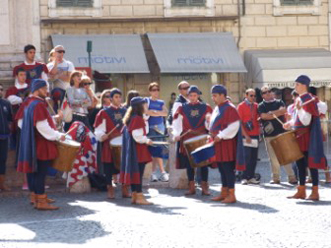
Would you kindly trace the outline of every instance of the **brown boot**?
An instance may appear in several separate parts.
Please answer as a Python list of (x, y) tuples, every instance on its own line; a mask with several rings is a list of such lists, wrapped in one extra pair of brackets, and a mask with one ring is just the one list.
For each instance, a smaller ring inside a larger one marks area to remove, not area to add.
[[(31, 192), (30, 197), (30, 204), (36, 206), (36, 200), (37, 202), (36, 196), (37, 195), (33, 192)], [(48, 198), (46, 194), (47, 199), (47, 203), (54, 203), (55, 201), (55, 200)]]
[(143, 193), (137, 193), (136, 195), (136, 199), (135, 203), (139, 205), (153, 205), (153, 203), (147, 201), (144, 196)]
[(128, 186), (124, 184), (122, 184), (122, 197), (125, 198), (131, 198), (131, 194), (129, 192)]
[(319, 201), (319, 197), (318, 186), (314, 186), (312, 187), (312, 191), (311, 195), (306, 199), (308, 200)]
[(11, 189), (5, 185), (5, 175), (0, 175), (0, 190), (3, 191), (11, 191)]
[(229, 191), (228, 187), (222, 187), (221, 190), (220, 195), (215, 197), (210, 200), (215, 201), (221, 201), (225, 199), (228, 195), (228, 189)]
[(235, 193), (235, 189), (229, 189), (229, 193), (227, 197), (222, 201), (220, 202), (225, 203), (235, 203), (236, 201)]
[(112, 185), (107, 185), (107, 198), (110, 199), (114, 199), (115, 197), (115, 193), (114, 189)]
[(60, 208), (49, 204), (47, 201), (47, 195), (45, 194), (41, 195), (36, 195), (36, 209), (41, 210), (57, 210)]
[(305, 199), (306, 197), (306, 186), (303, 186), (301, 185), (297, 187), (297, 193), (292, 196), (286, 197), (289, 199)]
[(208, 182), (202, 181), (201, 183), (202, 195), (206, 195), (208, 196), (210, 195)]
[(137, 196), (137, 192), (132, 192), (131, 197), (131, 204), (136, 204)]
[(189, 190), (184, 194), (187, 195), (195, 195), (196, 193), (195, 186), (195, 182), (194, 181), (190, 181), (189, 184)]

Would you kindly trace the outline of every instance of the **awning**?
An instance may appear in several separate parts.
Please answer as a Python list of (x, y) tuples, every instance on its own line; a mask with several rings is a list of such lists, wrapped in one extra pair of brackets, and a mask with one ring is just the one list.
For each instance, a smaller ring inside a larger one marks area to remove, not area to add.
[(65, 58), (70, 61), (73, 62), (76, 67), (88, 67), (87, 41), (91, 40), (93, 42), (91, 55), (92, 69), (104, 73), (148, 73), (150, 72), (148, 67), (141, 39), (140, 35), (52, 35), (52, 41), (54, 46), (59, 45), (63, 45), (66, 51)]
[(277, 88), (282, 89), (287, 87), (294, 88), (295, 82), (294, 82), (297, 77), (302, 74), (307, 75), (312, 79), (311, 86), (319, 88), (324, 86), (331, 87), (331, 52), (324, 49), (290, 49), (286, 50), (253, 50), (245, 51), (244, 56), (244, 62), (248, 71), (246, 75), (246, 81), (249, 86), (256, 87), (261, 87), (266, 84), (272, 88)]
[(155, 34), (147, 33), (148, 37), (160, 68), (161, 73), (206, 73), (247, 72), (242, 59), (239, 53), (234, 39), (231, 33), (179, 33)]

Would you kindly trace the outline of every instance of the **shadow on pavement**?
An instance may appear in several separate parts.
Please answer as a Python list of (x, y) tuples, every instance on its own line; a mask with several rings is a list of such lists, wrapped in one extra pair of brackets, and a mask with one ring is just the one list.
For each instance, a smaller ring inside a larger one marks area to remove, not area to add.
[(314, 205), (318, 206), (331, 205), (331, 201), (325, 201), (322, 200), (318, 201), (301, 201), (296, 203), (296, 204), (301, 205), (311, 205), (312, 207), (312, 205), (316, 206)]
[(260, 187), (265, 189), (276, 190), (290, 190), (295, 188), (296, 186), (297, 185), (292, 185), (284, 183), (280, 183), (282, 184), (261, 184)]
[[(5, 239), (7, 240), (0, 239), (0, 243), (4, 244), (13, 242), (15, 243), (19, 242), (26, 243), (56, 243), (79, 244), (83, 244), (92, 239), (105, 236), (110, 234), (110, 232), (106, 232), (103, 227), (98, 221), (86, 220), (81, 220), (77, 217), (82, 217), (86, 215), (90, 215), (96, 213), (96, 211), (79, 206), (69, 206), (73, 199), (66, 198), (59, 201), (57, 205), (61, 207), (60, 210), (54, 211), (40, 211), (36, 210), (31, 206), (25, 206), (29, 204), (25, 199), (21, 205), (14, 209), (13, 209), (19, 217), (14, 219), (3, 216), (0, 217), (0, 224), (7, 224), (13, 228), (13, 233), (21, 228), (14, 226), (16, 225), (29, 230), (34, 233), (34, 237), (31, 239), (22, 237), (18, 231), (17, 235), (13, 235), (13, 239)], [(20, 236), (20, 240), (16, 238)]]
[(255, 203), (248, 203), (237, 201), (236, 203), (232, 204), (226, 204), (219, 202), (212, 205), (210, 206), (213, 207), (230, 207), (241, 208), (249, 210), (257, 211), (263, 213), (275, 213), (279, 212), (278, 210), (273, 208), (266, 205)]

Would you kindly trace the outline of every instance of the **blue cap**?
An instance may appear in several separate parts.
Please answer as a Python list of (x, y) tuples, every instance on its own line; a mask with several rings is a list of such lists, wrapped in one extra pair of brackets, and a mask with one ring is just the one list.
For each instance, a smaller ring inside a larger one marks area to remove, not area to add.
[(142, 103), (146, 103), (146, 99), (143, 98), (138, 96), (139, 97), (133, 97), (130, 102), (131, 107), (132, 106), (137, 105)]
[(308, 88), (310, 84), (310, 80), (311, 81), (309, 77), (305, 75), (301, 75), (296, 79), (295, 83), (296, 82), (306, 85)]
[(197, 93), (199, 95), (203, 94), (202, 93), (196, 85), (191, 85), (193, 86), (190, 86), (188, 90), (188, 94), (193, 93)]
[(122, 93), (119, 89), (115, 88), (111, 90), (110, 96), (112, 99), (114, 95), (117, 94), (122, 95)]
[(33, 79), (30, 86), (31, 90), (32, 93), (43, 87), (47, 86), (47, 82), (45, 80), (41, 79)]
[(227, 91), (226, 87), (225, 87), (222, 85), (214, 85), (211, 90), (211, 93), (214, 94), (224, 94), (225, 96), (227, 95)]

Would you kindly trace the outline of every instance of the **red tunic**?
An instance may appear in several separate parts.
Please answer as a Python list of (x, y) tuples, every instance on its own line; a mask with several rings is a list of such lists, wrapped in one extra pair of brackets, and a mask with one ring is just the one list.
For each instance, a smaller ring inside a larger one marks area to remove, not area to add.
[(33, 65), (28, 65), (24, 63), (21, 64), (14, 67), (13, 73), (13, 77), (17, 76), (16, 75), (16, 73), (19, 68), (23, 68), (26, 72), (27, 76), (26, 82), (28, 85), (30, 84), (32, 79), (36, 79), (41, 78), (43, 72), (47, 74), (49, 73), (47, 66), (43, 63), (35, 62), (35, 64)]
[[(229, 139), (225, 140), (223, 139), (219, 142), (215, 143), (216, 162), (227, 162), (236, 161), (237, 149), (237, 134), (233, 139)], [(218, 119), (216, 117), (216, 120), (213, 126), (217, 126), (217, 128), (216, 129), (211, 131), (212, 136), (215, 137), (218, 133), (226, 128), (232, 123), (237, 121), (240, 120), (239, 114), (238, 113), (234, 106), (230, 104), (224, 111), (222, 117)], [(223, 104), (217, 107), (217, 108), (222, 106)]]
[[(104, 163), (110, 163), (113, 161), (111, 152), (110, 141), (114, 138), (121, 135), (120, 130), (119, 128), (116, 128), (108, 138), (108, 139), (102, 142), (102, 152), (101, 161)], [(110, 132), (116, 126), (109, 116), (106, 112), (105, 110), (101, 110), (96, 117), (94, 125), (95, 128), (102, 124), (103, 120), (106, 120), (106, 134)], [(109, 108), (113, 109), (115, 108), (111, 107)]]
[[(174, 115), (174, 119), (177, 119), (179, 115), (183, 116), (182, 130), (182, 134), (188, 131), (188, 130), (192, 130), (184, 136), (183, 137), (180, 142), (180, 153), (187, 155), (187, 153), (183, 144), (183, 142), (193, 137), (199, 136), (200, 135), (207, 134), (208, 132), (204, 125), (206, 116), (207, 113), (211, 114), (213, 109), (209, 106), (211, 105), (206, 104), (206, 111), (202, 113), (197, 113), (200, 115), (198, 124), (196, 126), (192, 126), (189, 120), (190, 117), (185, 114), (185, 113), (182, 106), (179, 107)], [(205, 104), (203, 103), (198, 102), (196, 103), (191, 103), (188, 105), (193, 106), (194, 106), (198, 104)]]
[[(304, 126), (301, 122), (298, 115), (297, 115), (294, 126), (295, 131), (296, 129), (298, 143), (299, 143), (300, 150), (303, 152), (307, 152), (309, 150), (310, 136), (310, 131), (311, 121), (308, 126)], [(310, 102), (302, 107), (304, 110), (312, 115), (312, 117), (317, 116), (319, 116), (318, 110), (316, 105), (318, 100)], [(308, 101), (312, 99), (313, 97), (311, 94), (307, 93), (300, 97), (303, 103)]]
[[(138, 163), (147, 163), (153, 160), (150, 153), (146, 144), (141, 144), (137, 142), (136, 143), (136, 151), (137, 155)], [(146, 129), (146, 125), (144, 120), (143, 117), (139, 116), (134, 116), (130, 121), (128, 128), (129, 133), (132, 135), (132, 133), (134, 130), (141, 129), (141, 127), (144, 131), (144, 135), (147, 135)]]
[[(36, 123), (39, 121), (43, 121), (43, 120), (47, 119), (48, 123), (52, 129), (56, 130), (56, 127), (53, 120), (48, 111), (45, 105), (45, 103), (40, 103), (36, 105), (34, 112), (34, 119), (35, 133), (36, 149), (37, 159), (40, 160), (51, 160), (55, 159), (58, 155), (58, 152), (57, 147), (54, 141), (51, 141), (44, 138), (38, 131), (36, 127)], [(24, 130), (21, 131), (24, 132)]]
[[(257, 103), (253, 103), (253, 106), (252, 110), (250, 105), (249, 105), (244, 101), (238, 105), (237, 109), (244, 128), (246, 132), (249, 136), (257, 136), (259, 135), (259, 131), (258, 112), (258, 105)], [(246, 127), (245, 123), (249, 122), (250, 121), (251, 121), (253, 125), (253, 129), (252, 130), (248, 130)]]

